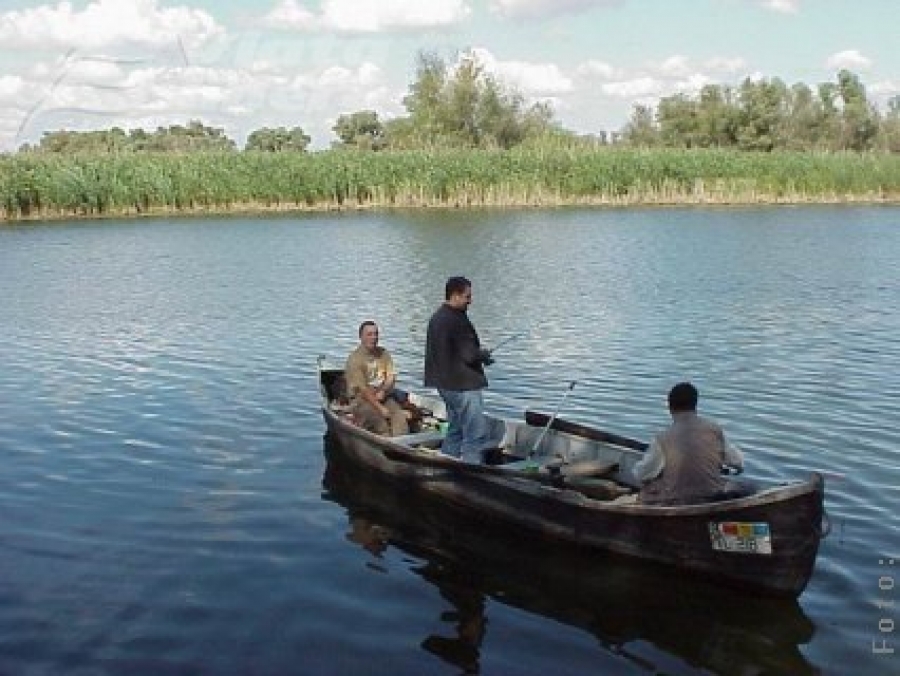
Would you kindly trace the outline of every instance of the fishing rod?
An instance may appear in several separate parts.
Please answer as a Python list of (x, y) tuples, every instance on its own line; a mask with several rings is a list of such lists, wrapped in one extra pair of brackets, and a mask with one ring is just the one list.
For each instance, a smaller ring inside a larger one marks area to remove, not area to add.
[(546, 320), (541, 320), (526, 328), (515, 333), (501, 341), (492, 348), (488, 350), (488, 354), (492, 354), (499, 349), (531, 333), (546, 322)]
[(572, 380), (555, 410), (535, 442), (529, 454), (529, 458), (533, 458), (536, 454), (538, 449), (546, 434), (552, 426), (569, 395), (573, 390), (578, 381), (576, 380)]

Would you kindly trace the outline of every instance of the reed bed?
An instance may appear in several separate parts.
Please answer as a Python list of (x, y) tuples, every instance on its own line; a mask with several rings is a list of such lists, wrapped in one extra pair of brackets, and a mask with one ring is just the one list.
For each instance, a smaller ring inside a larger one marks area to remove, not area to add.
[(630, 148), (526, 147), (506, 151), (437, 149), (388, 152), (330, 151), (315, 153), (279, 153), (239, 152), (175, 154), (68, 155), (21, 154), (0, 157), (0, 220), (119, 216), (168, 213), (208, 213), (360, 208), (499, 206), (723, 204), (900, 201), (900, 155), (875, 154), (751, 153), (726, 150), (643, 150)]

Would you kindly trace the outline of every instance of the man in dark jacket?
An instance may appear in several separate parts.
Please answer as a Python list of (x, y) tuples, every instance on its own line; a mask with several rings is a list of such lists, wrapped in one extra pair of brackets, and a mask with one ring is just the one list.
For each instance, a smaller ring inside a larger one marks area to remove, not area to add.
[(472, 299), (472, 284), (466, 277), (452, 277), (447, 280), (445, 288), (445, 301), (430, 318), (427, 331), (424, 376), (424, 386), (437, 388), (447, 408), (448, 430), (442, 448), (443, 453), (471, 462), (483, 462), (482, 455), (489, 443), (487, 427), (483, 412), (483, 390), (488, 385), (483, 366), (493, 363), (489, 351), (482, 348), (476, 331), (466, 313)]

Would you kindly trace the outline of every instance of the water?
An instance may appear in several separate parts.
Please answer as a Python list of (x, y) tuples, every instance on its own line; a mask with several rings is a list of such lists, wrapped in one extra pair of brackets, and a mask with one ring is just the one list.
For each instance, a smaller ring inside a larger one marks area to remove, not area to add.
[[(0, 228), (0, 650), (0, 674), (447, 674), (478, 671), (484, 674), (900, 674), (900, 658), (872, 647), (897, 647), (895, 569), (900, 461), (897, 400), (900, 393), (900, 207), (410, 212), (70, 223)], [(375, 485), (341, 482), (346, 473), (327, 465), (315, 387), (315, 359), (320, 353), (340, 362), (354, 345), (358, 321), (375, 317), (406, 378), (419, 378), (425, 326), (450, 274), (467, 274), (474, 282), (473, 320), (489, 346), (526, 330), (500, 350), (490, 371), (492, 403), (512, 415), (527, 405), (552, 411), (573, 379), (579, 380), (562, 414), (643, 439), (666, 422), (665, 393), (675, 381), (690, 378), (701, 388), (701, 409), (721, 421), (746, 454), (749, 476), (793, 480), (816, 468), (828, 476), (826, 504), (833, 526), (807, 590), (797, 603), (771, 603), (637, 566), (585, 563), (570, 552), (542, 551), (418, 509)]]

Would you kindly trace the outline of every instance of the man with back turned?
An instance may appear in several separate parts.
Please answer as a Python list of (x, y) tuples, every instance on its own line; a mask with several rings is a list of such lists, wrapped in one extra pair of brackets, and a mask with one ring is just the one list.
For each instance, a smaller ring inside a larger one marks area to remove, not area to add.
[(464, 277), (450, 277), (445, 284), (445, 301), (432, 315), (427, 328), (424, 380), (425, 386), (437, 388), (447, 408), (448, 429), (441, 452), (469, 462), (478, 463), (484, 461), (482, 456), (488, 445), (488, 431), (483, 411), (483, 390), (488, 385), (483, 366), (493, 363), (489, 351), (481, 347), (478, 335), (467, 314), (467, 310), (472, 300), (472, 283)]
[(670, 505), (699, 503), (714, 499), (729, 487), (729, 481), (721, 473), (722, 465), (743, 469), (743, 453), (726, 440), (723, 430), (718, 424), (697, 414), (698, 391), (690, 382), (683, 382), (675, 385), (669, 392), (668, 404), (673, 423), (663, 432), (655, 436), (645, 457), (634, 466), (633, 473), (642, 483), (638, 501), (645, 504)]

